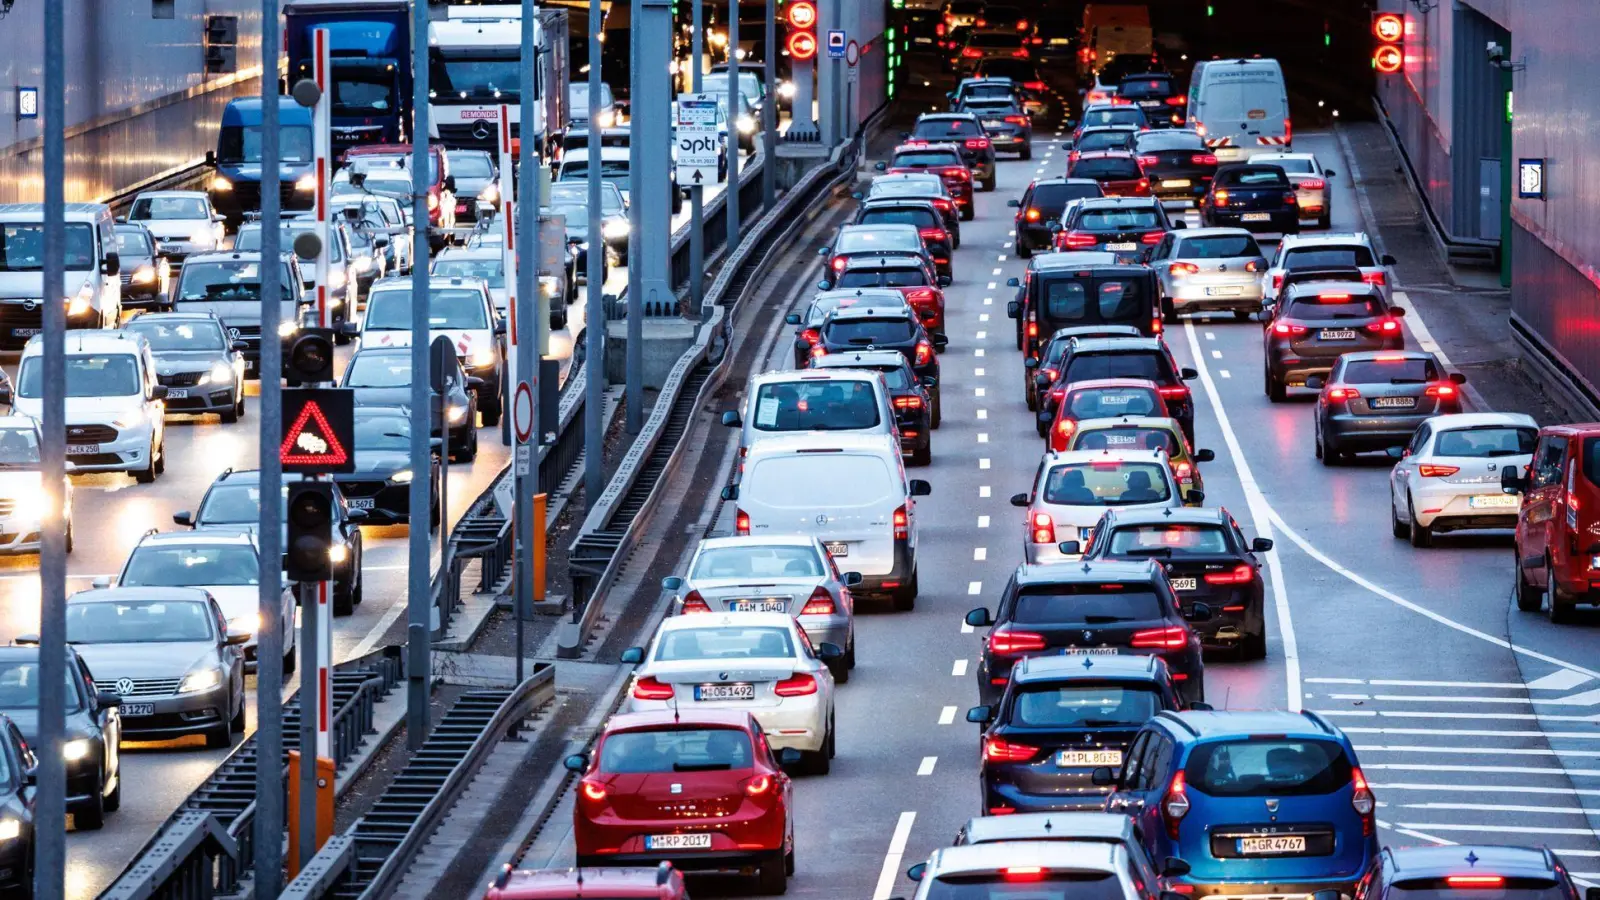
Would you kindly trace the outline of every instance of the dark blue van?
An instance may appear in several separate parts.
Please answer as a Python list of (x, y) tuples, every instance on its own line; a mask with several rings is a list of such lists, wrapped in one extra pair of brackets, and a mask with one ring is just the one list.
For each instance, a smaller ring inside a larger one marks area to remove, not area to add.
[[(1162, 871), (1177, 892), (1199, 896), (1305, 895), (1328, 890), (1348, 898), (1378, 855), (1374, 796), (1363, 777), (1353, 747), (1344, 733), (1314, 713), (1279, 711), (1186, 711), (1157, 713), (1135, 737), (1106, 810), (1133, 816), (1152, 860), (1169, 860)], [(1110, 767), (1095, 772), (1098, 783), (1112, 782)]]
[[(236, 229), (247, 213), (261, 209), (262, 151), (262, 104), (259, 97), (240, 97), (229, 102), (223, 112), (216, 151), (207, 154), (206, 162), (216, 168), (206, 187), (214, 208), (228, 220), (229, 229)], [(312, 132), (312, 110), (301, 106), (289, 96), (279, 96), (280, 122), (280, 196), (282, 210), (310, 210), (313, 204), (315, 183)]]

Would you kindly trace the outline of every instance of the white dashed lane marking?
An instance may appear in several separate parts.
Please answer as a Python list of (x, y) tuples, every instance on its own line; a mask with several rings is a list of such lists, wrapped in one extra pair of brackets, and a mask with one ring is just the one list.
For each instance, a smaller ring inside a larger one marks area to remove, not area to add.
[(989, 528), (991, 523), (991, 517), (987, 515), (981, 515), (977, 517), (977, 528)]
[(923, 757), (917, 771), (918, 776), (927, 776), (933, 773), (936, 763), (937, 757), (931, 756)]
[(954, 661), (952, 669), (952, 676), (959, 677), (966, 675), (968, 664), (968, 660), (964, 659), (958, 659)]
[(944, 706), (941, 711), (938, 720), (938, 724), (943, 725), (949, 725), (953, 723), (956, 715), (957, 706)]

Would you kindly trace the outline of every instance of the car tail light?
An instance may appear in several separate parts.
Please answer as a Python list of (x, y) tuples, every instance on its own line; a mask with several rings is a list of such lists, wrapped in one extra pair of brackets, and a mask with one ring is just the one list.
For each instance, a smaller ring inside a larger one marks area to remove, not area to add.
[(1163, 324), (1160, 315), (1157, 315), (1152, 318), (1152, 333), (1155, 335), (1161, 335), (1163, 330)]
[(935, 29), (936, 35), (941, 37), (945, 35), (947, 28), (945, 24), (941, 22), (936, 24)]
[(580, 790), (583, 797), (589, 801), (598, 803), (605, 800), (607, 796), (607, 789), (603, 784), (585, 779), (580, 784)]
[(951, 209), (951, 201), (944, 198), (937, 198), (933, 201), (937, 209), (947, 212)]
[(1229, 194), (1227, 190), (1223, 189), (1219, 189), (1214, 192), (1213, 203), (1214, 207), (1226, 207), (1228, 204)]
[(1423, 477), (1445, 477), (1457, 474), (1461, 470), (1455, 466), (1424, 464), (1418, 466), (1418, 474)]
[(816, 345), (820, 339), (820, 333), (818, 329), (808, 328), (802, 331), (800, 337), (812, 345)]
[(990, 141), (986, 138), (974, 138), (965, 140), (965, 146), (969, 149), (986, 149), (990, 147)]
[(1045, 377), (1048, 382), (1053, 384), (1059, 373), (1055, 368), (1049, 367), (1039, 369), (1039, 374)]
[(1375, 797), (1359, 767), (1352, 767), (1352, 785), (1353, 791), (1351, 801), (1353, 809), (1362, 817), (1363, 835), (1371, 835), (1373, 826), (1373, 815), (1376, 806)]
[(894, 539), (900, 541), (909, 540), (909, 524), (907, 507), (903, 505), (895, 510), (892, 518)]
[(1287, 335), (1298, 336), (1305, 335), (1309, 330), (1304, 326), (1296, 325), (1285, 323), (1278, 323), (1273, 326), (1273, 333), (1280, 335)]
[(649, 676), (637, 678), (632, 691), (632, 695), (635, 699), (655, 701), (668, 701), (673, 699), (674, 693), (672, 686)]
[(1176, 262), (1169, 265), (1169, 274), (1174, 277), (1184, 277), (1191, 274), (1196, 274), (1200, 271), (1198, 265), (1186, 262)]
[(943, 228), (925, 228), (919, 230), (920, 235), (925, 239), (937, 242), (942, 242), (948, 239), (948, 234)]
[(894, 397), (893, 404), (896, 409), (921, 409), (923, 405), (922, 397), (914, 395)]
[(1138, 162), (1143, 168), (1160, 164), (1160, 157), (1152, 155), (1142, 155), (1136, 158)]
[(964, 167), (948, 167), (940, 170), (940, 176), (963, 182), (972, 180), (969, 170)]
[(1018, 116), (1008, 116), (1004, 117), (1004, 121), (1008, 123), (1025, 126), (1025, 125), (1029, 124), (1029, 119), (1025, 116), (1016, 115)]
[(1149, 188), (1149, 179), (1142, 177), (1137, 181), (1135, 190), (1138, 192), (1147, 192)]
[(1030, 56), (1030, 52), (1024, 46), (1012, 51), (1011, 56), (1015, 58), (1027, 58)]
[(1366, 329), (1374, 333), (1381, 334), (1394, 334), (1400, 332), (1400, 324), (1398, 320), (1394, 318), (1386, 317), (1367, 324)]
[(1336, 387), (1328, 389), (1328, 397), (1330, 401), (1337, 401), (1344, 402), (1354, 399), (1360, 398), (1361, 395), (1358, 389), (1345, 387)]
[(1217, 157), (1213, 154), (1196, 154), (1191, 156), (1190, 163), (1197, 165), (1216, 165), (1218, 161)]
[(1030, 206), (1024, 213), (1024, 218), (1029, 222), (1037, 222), (1041, 220), (1042, 214), (1040, 210)]
[(1330, 292), (1318, 293), (1317, 300), (1321, 303), (1345, 303), (1350, 301), (1351, 297), (1350, 293)]
[(1298, 201), (1297, 194), (1292, 191), (1284, 193), (1283, 198), (1283, 203), (1290, 205), (1297, 205)]
[(811, 356), (814, 358), (820, 358), (827, 355), (827, 348), (819, 343), (811, 348)]
[(1048, 873), (1047, 868), (1036, 866), (1014, 866), (1001, 869), (1002, 879), (1007, 882), (1031, 882), (1042, 881)]
[(1206, 127), (1202, 124), (1197, 124), (1195, 127), (1198, 136), (1204, 137), (1207, 133)]
[(790, 677), (777, 682), (774, 687), (774, 693), (780, 697), (794, 697), (810, 695), (816, 693), (818, 689), (818, 685), (814, 676), (806, 673), (795, 673)]
[(1028, 90), (1037, 91), (1042, 91), (1046, 89), (1046, 84), (1041, 81), (1024, 82), (1024, 88)]
[(1246, 272), (1255, 273), (1261, 271), (1265, 261), (1259, 260), (1248, 260), (1245, 266)]
[(924, 288), (907, 291), (906, 294), (907, 302), (912, 304), (921, 303), (931, 303), (936, 299), (936, 295), (932, 289)]
[(1058, 452), (1065, 451), (1076, 428), (1075, 419), (1062, 418), (1057, 421), (1054, 432), (1055, 438), (1052, 449)]
[(981, 52), (975, 48), (968, 47), (961, 50), (961, 56), (965, 58), (977, 58), (981, 56)]
[(919, 367), (927, 365), (932, 360), (933, 354), (933, 347), (928, 341), (922, 340), (917, 343), (915, 350), (914, 365)]
[(1362, 281), (1368, 285), (1381, 286), (1386, 285), (1386, 274), (1381, 271), (1376, 272), (1368, 272), (1362, 274)]
[(835, 272), (841, 272), (846, 268), (847, 260), (845, 256), (835, 256), (830, 263)]
[(993, 655), (1010, 656), (1033, 652), (1040, 652), (1046, 649), (1046, 642), (1043, 635), (1031, 632), (1015, 631), (1004, 626), (993, 630), (988, 637), (988, 649)]
[(985, 739), (983, 753), (985, 761), (994, 762), (1025, 762), (1038, 754), (1039, 748), (1023, 744), (1015, 743), (995, 737)]
[(1070, 250), (1082, 250), (1094, 247), (1099, 243), (1098, 237), (1090, 233), (1074, 231), (1066, 233), (1063, 239), (1066, 248)]
[(1190, 393), (1189, 388), (1184, 385), (1172, 385), (1158, 387), (1158, 393), (1165, 399), (1180, 399), (1187, 398)]
[(1453, 888), (1504, 888), (1505, 880), (1504, 876), (1483, 875), (1456, 875), (1446, 877), (1447, 886)]
[(1272, 276), (1272, 289), (1275, 291), (1281, 289), (1285, 279), (1285, 273), (1280, 273)]
[(1181, 649), (1189, 643), (1190, 634), (1187, 628), (1182, 626), (1169, 626), (1161, 628), (1140, 630), (1133, 635), (1131, 647), (1141, 649)]
[(750, 535), (750, 517), (745, 511), (736, 509), (736, 533), (740, 535)]
[(1160, 806), (1169, 836), (1175, 840), (1178, 836), (1179, 824), (1191, 807), (1186, 795), (1185, 773), (1180, 770), (1174, 776)]
[(1214, 585), (1237, 585), (1248, 584), (1254, 577), (1254, 568), (1247, 564), (1240, 564), (1231, 570), (1221, 572), (1209, 573), (1204, 576), (1206, 583)]
[(1459, 394), (1456, 388), (1453, 384), (1439, 384), (1429, 386), (1425, 391), (1425, 395), (1431, 397), (1453, 399)]
[(831, 615), (835, 613), (836, 609), (833, 597), (825, 587), (818, 586), (812, 593), (801, 610), (800, 615)]
[(696, 590), (692, 590), (683, 597), (681, 610), (683, 614), (702, 613), (708, 613), (712, 611), (700, 592)]
[(1182, 96), (1174, 96), (1166, 98), (1165, 103), (1170, 106), (1182, 106), (1186, 104), (1186, 97)]
[(1284, 121), (1284, 141), (1285, 145), (1290, 145), (1292, 142), (1292, 124), (1290, 119), (1287, 116)]
[(1193, 484), (1193, 467), (1188, 461), (1180, 461), (1174, 467), (1174, 474), (1179, 483), (1184, 484)]
[[(1108, 96), (1104, 91), (1090, 91), (1086, 98), (1086, 103), (1090, 104), (1107, 102)], [(1094, 57), (1091, 53), (1091, 59)]]
[(1030, 319), (1027, 325), (1027, 336), (1031, 338), (1036, 338), (1038, 335), (1038, 323)]
[(769, 775), (762, 774), (752, 778), (745, 784), (745, 791), (748, 795), (753, 797), (763, 795), (771, 791), (775, 780)]
[(982, 28), (987, 26), (987, 21), (982, 18), (977, 18), (974, 22), (975, 27)]
[(1016, 22), (1016, 29), (1019, 31), (1026, 31), (1029, 23), (1025, 18)]
[(1325, 188), (1325, 181), (1321, 179), (1308, 179), (1301, 182), (1298, 187), (1302, 189), (1313, 190), (1321, 190)]
[(1030, 535), (1033, 543), (1040, 544), (1056, 544), (1054, 521), (1052, 516), (1045, 512), (1036, 512), (1030, 516)]

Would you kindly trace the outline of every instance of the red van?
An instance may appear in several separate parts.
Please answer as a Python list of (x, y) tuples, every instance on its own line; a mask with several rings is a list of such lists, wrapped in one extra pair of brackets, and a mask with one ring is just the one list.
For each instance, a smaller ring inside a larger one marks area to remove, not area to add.
[(1544, 606), (1552, 623), (1570, 622), (1579, 604), (1600, 604), (1600, 422), (1542, 427), (1539, 432), (1531, 464), (1520, 471), (1512, 465), (1501, 469), (1502, 491), (1524, 495), (1515, 531), (1516, 591), (1518, 609), (1532, 612)]

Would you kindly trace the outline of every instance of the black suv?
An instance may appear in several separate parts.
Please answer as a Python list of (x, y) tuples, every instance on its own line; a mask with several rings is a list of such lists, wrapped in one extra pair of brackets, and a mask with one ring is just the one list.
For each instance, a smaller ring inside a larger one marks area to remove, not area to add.
[[(1178, 421), (1192, 446), (1194, 439), (1194, 403), (1190, 388), (1184, 383), (1199, 376), (1194, 368), (1178, 367), (1167, 345), (1159, 338), (1120, 337), (1104, 339), (1076, 339), (1071, 342), (1063, 358), (1056, 384), (1063, 387), (1075, 381), (1110, 378), (1140, 378), (1155, 382), (1171, 416)], [(1053, 411), (1056, 394), (1052, 392), (1041, 399), (1042, 407)]]
[(1119, 261), (1130, 264), (1141, 264), (1147, 261), (1150, 253), (1168, 232), (1185, 226), (1170, 219), (1162, 203), (1154, 197), (1105, 197), (1081, 201), (1069, 207), (1056, 238), (1055, 249), (1070, 251), (1098, 250), (1116, 253)]
[(959, 233), (948, 230), (942, 213), (932, 200), (912, 198), (891, 198), (864, 202), (858, 206), (853, 224), (910, 224), (916, 226), (929, 250), (934, 254), (935, 261), (944, 263), (946, 273), (950, 274), (949, 264), (954, 249), (959, 246)]
[(955, 144), (972, 172), (974, 180), (980, 184), (982, 190), (991, 191), (995, 189), (997, 176), (995, 148), (987, 132), (977, 116), (970, 112), (924, 114), (919, 116), (913, 130), (902, 135), (905, 140)]
[(1151, 194), (1163, 200), (1197, 200), (1207, 194), (1218, 167), (1218, 158), (1197, 132), (1188, 130), (1145, 131), (1136, 135), (1134, 148), (1143, 172), (1148, 179)]
[(939, 427), (941, 416), (938, 351), (944, 350), (946, 339), (937, 334), (930, 337), (915, 313), (908, 306), (894, 309), (857, 306), (837, 309), (827, 316), (819, 330), (818, 340), (811, 352), (813, 357), (864, 350), (893, 350), (902, 354), (910, 364), (918, 379), (931, 378), (931, 427)]
[(1163, 329), (1158, 305), (1159, 283), (1153, 271), (1148, 266), (1119, 264), (1113, 255), (1097, 252), (1045, 254), (1030, 261), (1022, 280), (1012, 277), (1005, 284), (1018, 289), (1016, 299), (1007, 303), (1007, 316), (1017, 320), (1019, 350), (1036, 357), (1043, 337), (1063, 328), (1094, 325), (1128, 325), (1144, 335), (1157, 336)]
[(932, 416), (933, 406), (933, 391), (937, 386), (937, 378), (931, 375), (918, 377), (903, 354), (893, 350), (865, 350), (825, 355), (809, 359), (810, 367), (816, 369), (851, 368), (874, 370), (882, 373), (892, 406), (901, 441), (902, 453), (910, 457), (912, 465), (927, 465), (931, 463), (931, 430), (935, 427)]
[(1048, 252), (1053, 249), (1054, 237), (1050, 225), (1058, 223), (1068, 203), (1074, 200), (1103, 197), (1104, 193), (1098, 181), (1088, 178), (1050, 178), (1031, 182), (1021, 198), (1008, 201), (1008, 206), (1016, 209), (1014, 251), (1019, 258), (1028, 259), (1037, 251)]
[(1203, 602), (1212, 610), (1212, 618), (1196, 626), (1204, 646), (1236, 649), (1242, 659), (1264, 659), (1267, 653), (1263, 579), (1258, 554), (1272, 550), (1273, 540), (1262, 538), (1247, 540), (1233, 517), (1224, 508), (1183, 508), (1175, 509), (1111, 509), (1102, 517), (1085, 552), (1085, 558), (1116, 560), (1154, 560), (1162, 564), (1186, 614), (1196, 601)]
[[(1086, 561), (1080, 565), (1019, 565), (1005, 586), (997, 610), (980, 607), (968, 613), (964, 621), (974, 627), (989, 627), (976, 673), (981, 704), (993, 704), (1002, 696), (1016, 663), (1027, 656), (1081, 656), (1154, 655), (1164, 659), (1187, 704), (1204, 700), (1204, 668), (1199, 635), (1187, 623), (1163, 569), (1155, 562)], [(1193, 604), (1189, 615), (1200, 622), (1211, 618), (1211, 611), (1205, 603)], [(1061, 552), (1076, 555), (1081, 551), (1076, 540), (1063, 542)]]
[(1307, 377), (1328, 374), (1341, 354), (1358, 351), (1404, 349), (1404, 334), (1399, 320), (1405, 309), (1388, 305), (1380, 288), (1366, 283), (1342, 282), (1310, 282), (1287, 285), (1264, 330), (1264, 356), (1263, 389), (1272, 402), (1285, 401), (1288, 387), (1307, 387)]

